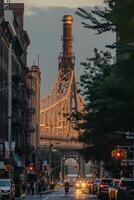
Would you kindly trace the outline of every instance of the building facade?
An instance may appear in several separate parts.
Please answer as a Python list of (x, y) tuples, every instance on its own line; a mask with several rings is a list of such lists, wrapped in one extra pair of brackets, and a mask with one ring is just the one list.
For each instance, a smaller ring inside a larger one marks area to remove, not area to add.
[[(1, 18), (2, 19), (0, 25), (0, 153), (0, 160), (2, 164), (2, 165), (0, 168), (1, 169), (4, 167), (5, 148), (4, 142), (8, 140), (8, 83), (9, 65), (9, 50), (12, 40), (14, 36), (12, 29), (9, 23), (5, 21), (5, 20)], [(1, 170), (0, 171), (0, 176), (1, 174)]]
[(14, 175), (16, 177), (16, 172), (24, 174), (25, 173), (26, 161), (27, 150), (28, 140), (29, 120), (28, 116), (29, 108), (29, 100), (30, 100), (27, 82), (27, 76), (28, 72), (27, 63), (27, 49), (30, 43), (29, 37), (27, 33), (23, 28), (24, 4), (11, 4), (4, 11), (3, 21), (0, 26), (0, 131), (0, 139), (4, 145), (4, 155), (2, 159), (5, 164), (10, 164), (13, 169)]
[(36, 148), (37, 150), (39, 146), (39, 142), (40, 124), (40, 93), (41, 75), (40, 70), (38, 66), (36, 65), (32, 65), (34, 66), (29, 67), (28, 74), (28, 78), (29, 92), (30, 96), (29, 109), (29, 118), (30, 122), (29, 131), (29, 135), (28, 140), (29, 144), (33, 150), (33, 153), (30, 155), (32, 156), (29, 161), (34, 162), (35, 162), (36, 158), (36, 152), (35, 154)]

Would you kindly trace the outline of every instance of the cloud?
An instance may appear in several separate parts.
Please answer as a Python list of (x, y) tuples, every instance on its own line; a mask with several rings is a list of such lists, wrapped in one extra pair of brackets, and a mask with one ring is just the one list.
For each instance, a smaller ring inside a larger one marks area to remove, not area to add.
[(11, 2), (16, 3), (14, 2), (18, 3), (22, 3), (22, 1), (25, 5), (25, 14), (32, 15), (30, 14), (34, 14), (33, 10), (31, 8), (35, 7), (38, 8), (46, 9), (48, 7), (61, 7), (74, 8), (86, 6), (87, 7), (99, 6), (103, 6), (104, 2), (104, 0), (69, 0), (65, 1), (61, 0), (11, 0)]

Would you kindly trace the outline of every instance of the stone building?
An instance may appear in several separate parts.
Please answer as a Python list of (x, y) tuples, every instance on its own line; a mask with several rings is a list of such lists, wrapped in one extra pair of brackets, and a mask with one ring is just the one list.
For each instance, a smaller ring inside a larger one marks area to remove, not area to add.
[[(29, 94), (27, 82), (27, 76), (28, 72), (27, 63), (27, 48), (30, 44), (30, 40), (28, 34), (23, 28), (24, 4), (11, 4), (4, 11), (4, 16), (0, 26), (0, 41), (1, 39), (0, 46), (0, 89), (1, 87), (0, 94), (0, 138), (4, 145), (5, 142), (5, 150), (3, 159), (6, 164), (11, 164), (14, 170), (13, 171), (20, 174), (25, 172), (27, 151), (28, 141), (29, 120), (28, 116), (29, 108)], [(3, 13), (1, 10), (1, 16)]]
[(40, 89), (41, 79), (41, 75), (40, 71), (39, 66), (34, 65), (30, 67), (29, 66), (28, 75), (28, 81), (30, 97), (29, 108), (29, 121), (30, 119), (29, 134), (28, 140), (29, 142), (29, 147), (31, 147), (31, 154), (28, 160), (36, 165), (37, 165), (37, 156), (39, 144), (40, 125)]
[(14, 33), (11, 26), (9, 22), (7, 22), (4, 18), (4, 8), (3, 1), (1, 0), (0, 17), (0, 153), (0, 159), (1, 163), (0, 170), (0, 176), (1, 174), (1, 169), (4, 169), (5, 153), (5, 141), (8, 141), (8, 123), (9, 119), (8, 116), (9, 112), (8, 107), (8, 98), (9, 90), (8, 84), (9, 86), (9, 80), (8, 78), (11, 67), (10, 64), (9, 59), (11, 56), (10, 51), (9, 51), (14, 35)]

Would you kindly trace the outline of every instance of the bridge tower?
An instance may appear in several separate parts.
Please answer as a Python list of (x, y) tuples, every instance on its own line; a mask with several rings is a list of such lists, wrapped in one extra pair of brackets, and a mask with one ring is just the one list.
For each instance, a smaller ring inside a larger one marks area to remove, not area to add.
[(60, 53), (58, 67), (58, 71), (57, 75), (56, 80), (47, 96), (41, 100), (40, 119), (41, 122), (40, 127), (40, 147), (48, 147), (52, 144), (54, 148), (61, 149), (64, 151), (72, 151), (84, 148), (83, 147), (83, 144), (78, 141), (79, 131), (76, 131), (74, 128), (76, 121), (69, 120), (73, 112), (80, 111), (83, 109), (83, 102), (76, 84), (74, 68), (75, 64), (75, 59), (72, 48), (72, 28), (73, 18), (69, 15), (65, 15), (62, 20), (63, 22), (63, 27), (62, 48), (62, 52)]

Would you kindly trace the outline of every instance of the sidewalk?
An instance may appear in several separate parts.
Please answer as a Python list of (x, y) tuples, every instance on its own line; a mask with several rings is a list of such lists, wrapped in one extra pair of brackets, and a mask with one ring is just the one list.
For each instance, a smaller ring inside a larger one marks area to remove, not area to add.
[[(51, 190), (47, 190), (42, 192), (42, 195), (46, 195), (53, 192), (57, 191), (59, 189), (55, 189)], [(28, 195), (26, 194), (22, 194), (21, 197), (17, 197), (16, 200), (18, 200), (22, 199)]]
[(22, 194), (21, 197), (16, 197), (16, 200), (19, 200), (28, 195), (26, 194)]

